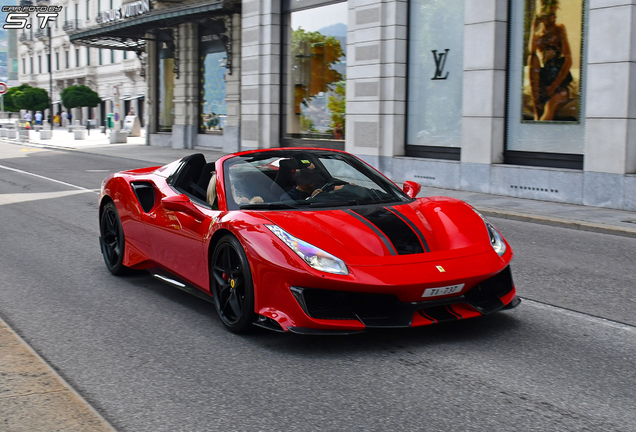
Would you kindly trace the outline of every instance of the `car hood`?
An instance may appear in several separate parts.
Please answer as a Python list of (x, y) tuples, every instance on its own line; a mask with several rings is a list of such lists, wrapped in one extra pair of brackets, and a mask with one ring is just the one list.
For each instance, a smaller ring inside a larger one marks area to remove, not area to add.
[(487, 252), (493, 252), (485, 225), (480, 216), (473, 211), (471, 206), (456, 199), (444, 197), (418, 198), (410, 203), (361, 206), (337, 209), (319, 210), (261, 212), (262, 215), (292, 235), (310, 243), (344, 260), (351, 265), (376, 265), (436, 261)]

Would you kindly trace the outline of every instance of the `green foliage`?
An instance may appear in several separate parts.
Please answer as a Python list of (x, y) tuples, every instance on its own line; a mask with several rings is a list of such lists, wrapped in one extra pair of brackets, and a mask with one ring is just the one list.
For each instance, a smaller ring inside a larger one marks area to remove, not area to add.
[(328, 36), (316, 31), (310, 32), (300, 28), (292, 32), (291, 51), (294, 73), (294, 83), (302, 84), (306, 92), (304, 100), (305, 105), (319, 93), (332, 88), (334, 84), (343, 80), (343, 75), (333, 68), (335, 64), (340, 63), (345, 55), (339, 40), (333, 36)]
[(4, 99), (4, 105), (5, 111), (17, 112), (20, 108), (17, 107), (15, 103), (13, 98), (16, 92), (23, 92), (28, 88), (32, 87), (26, 84), (23, 84), (17, 87), (12, 87), (8, 89), (7, 93), (5, 93), (3, 97)]
[(335, 84), (335, 88), (329, 94), (327, 107), (331, 113), (331, 119), (330, 126), (333, 130), (340, 129), (344, 136), (345, 126), (346, 88), (344, 80)]
[(300, 129), (304, 131), (317, 132), (317, 131), (313, 122), (310, 118), (306, 116), (301, 114), (300, 117)]
[(92, 108), (101, 103), (101, 99), (95, 91), (84, 85), (74, 85), (64, 89), (61, 94), (61, 99), (64, 106), (68, 109), (86, 107)]
[(22, 85), (12, 95), (12, 100), (11, 102), (17, 110), (22, 109), (33, 111), (43, 111), (50, 107), (50, 101), (48, 93), (43, 88), (36, 88), (26, 85)]

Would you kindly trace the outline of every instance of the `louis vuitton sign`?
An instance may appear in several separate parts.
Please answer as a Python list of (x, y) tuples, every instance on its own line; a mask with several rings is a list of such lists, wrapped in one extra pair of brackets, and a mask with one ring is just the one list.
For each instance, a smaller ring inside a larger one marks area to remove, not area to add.
[(125, 19), (141, 15), (150, 11), (150, 0), (139, 0), (134, 2), (124, 4), (120, 8), (107, 10), (101, 12), (101, 22), (104, 23)]

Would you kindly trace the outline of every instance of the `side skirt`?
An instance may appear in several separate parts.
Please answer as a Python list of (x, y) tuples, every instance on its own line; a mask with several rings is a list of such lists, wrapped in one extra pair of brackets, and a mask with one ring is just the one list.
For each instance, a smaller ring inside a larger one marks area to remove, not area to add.
[(155, 268), (147, 270), (150, 272), (151, 276), (159, 280), (188, 293), (192, 295), (207, 301), (211, 303), (214, 303), (213, 297), (210, 295), (188, 284), (182, 280), (175, 276), (161, 269)]

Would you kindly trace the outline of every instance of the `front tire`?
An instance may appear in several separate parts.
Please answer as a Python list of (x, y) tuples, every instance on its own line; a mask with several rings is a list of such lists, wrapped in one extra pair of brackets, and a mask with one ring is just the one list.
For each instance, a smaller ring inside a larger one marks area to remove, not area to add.
[(216, 309), (224, 325), (231, 331), (237, 333), (244, 333), (250, 330), (255, 317), (254, 310), (254, 294), (251, 273), (247, 257), (239, 241), (232, 235), (228, 234), (221, 238), (217, 244), (212, 257), (210, 268), (212, 292)]
[(125, 245), (124, 233), (119, 215), (116, 206), (112, 201), (104, 205), (100, 220), (101, 246), (102, 252), (107, 269), (114, 275), (121, 275), (126, 273), (127, 269), (123, 264)]

